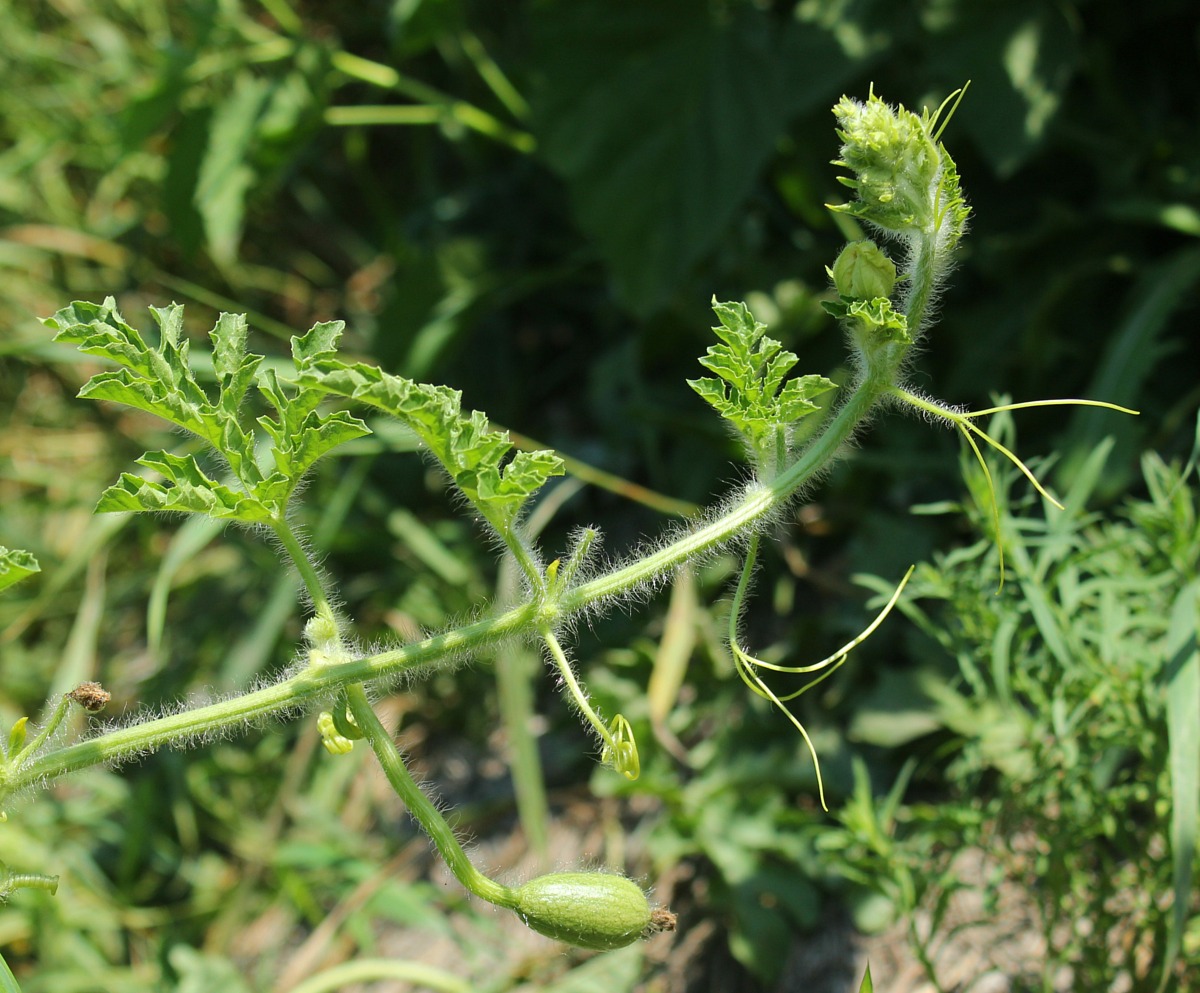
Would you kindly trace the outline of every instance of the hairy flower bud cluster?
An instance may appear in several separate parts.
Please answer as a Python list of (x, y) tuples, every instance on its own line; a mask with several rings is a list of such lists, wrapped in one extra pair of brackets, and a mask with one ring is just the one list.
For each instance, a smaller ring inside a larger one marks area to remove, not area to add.
[(969, 211), (961, 192), (954, 163), (938, 139), (945, 121), (938, 123), (945, 105), (934, 114), (924, 111), (920, 116), (902, 107), (891, 107), (873, 93), (865, 103), (844, 96), (833, 108), (842, 144), (837, 164), (853, 171), (854, 177), (839, 177), (839, 181), (857, 192), (856, 202), (834, 208), (909, 240), (934, 236), (945, 247), (949, 247), (961, 237)]

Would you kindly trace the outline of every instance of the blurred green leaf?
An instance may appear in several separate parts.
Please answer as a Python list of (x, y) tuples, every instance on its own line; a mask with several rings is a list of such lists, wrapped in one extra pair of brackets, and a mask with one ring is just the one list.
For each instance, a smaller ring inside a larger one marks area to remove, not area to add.
[(218, 266), (229, 267), (237, 260), (245, 211), (245, 197), (256, 177), (251, 157), (260, 119), (271, 92), (270, 82), (246, 74), (239, 77), (231, 94), (217, 106), (210, 121), (207, 145), (198, 173), (194, 200), (202, 221), (210, 254)]
[(750, 876), (732, 881), (730, 900), (737, 920), (729, 940), (731, 952), (751, 971), (766, 982), (773, 982), (780, 972), (788, 956), (797, 930), (816, 926), (822, 901), (816, 887), (798, 873), (783, 866), (767, 864)]
[(977, 6), (958, 5), (957, 16), (950, 16), (943, 30), (936, 30), (930, 40), (930, 69), (950, 84), (961, 85), (962, 80), (971, 80), (972, 113), (961, 115), (962, 128), (969, 132), (999, 175), (1010, 176), (1029, 158), (1036, 153), (1050, 133), (1079, 60), (1078, 25), (1073, 23), (1067, 9), (1033, 0), (1019, 0), (1002, 4)]
[(1171, 788), (1170, 849), (1174, 869), (1173, 888), (1173, 909), (1169, 939), (1163, 957), (1160, 991), (1167, 989), (1187, 924), (1192, 892), (1192, 875), (1200, 818), (1200, 581), (1194, 581), (1181, 591), (1172, 610), (1167, 636), (1168, 659), (1166, 669), (1167, 728), (1170, 747), (1169, 771)]
[(10, 549), (0, 546), (0, 591), (40, 571), (40, 567), (35, 557), (28, 552), (17, 549)]
[(943, 724), (925, 687), (932, 681), (940, 680), (940, 674), (924, 670), (903, 670), (885, 669), (880, 673), (877, 681), (857, 702), (848, 735), (852, 740), (888, 748), (897, 748), (934, 731)]
[(541, 156), (568, 184), (578, 222), (595, 241), (626, 304), (642, 314), (655, 310), (696, 260), (714, 247), (740, 207), (794, 114), (829, 100), (849, 75), (850, 65), (834, 38), (816, 26), (778, 19), (747, 4), (713, 5), (704, 0), (574, 0), (543, 5), (534, 22), (538, 86), (531, 100)]
[(0, 955), (0, 990), (3, 993), (21, 993), (20, 987), (15, 977), (8, 966), (2, 955)]
[(191, 258), (202, 245), (205, 234), (205, 222), (198, 205), (196, 194), (202, 164), (205, 160), (212, 115), (211, 108), (206, 106), (183, 112), (171, 131), (171, 142), (166, 154), (166, 172), (161, 189), (163, 209), (169, 223), (171, 239), (187, 258)]
[(540, 987), (542, 993), (629, 993), (636, 988), (641, 977), (644, 953), (639, 943), (635, 942), (624, 948), (598, 955), (569, 971), (561, 978)]
[(250, 987), (245, 983), (243, 970), (222, 956), (198, 951), (182, 945), (175, 945), (168, 954), (170, 964), (180, 978), (174, 993), (212, 993), (217, 990), (227, 993), (251, 993)]
[[(1183, 344), (1169, 337), (1173, 322), (1194, 295), (1200, 276), (1200, 249), (1188, 245), (1163, 258), (1156, 266), (1147, 270), (1129, 294), (1129, 308), (1107, 332), (1099, 364), (1086, 388), (1086, 395), (1128, 406), (1136, 406), (1167, 357), (1178, 350)], [(1127, 467), (1136, 465), (1135, 451), (1147, 428), (1131, 417), (1114, 420), (1103, 416), (1096, 408), (1081, 407), (1073, 411), (1060, 445), (1067, 454), (1064, 469), (1068, 479), (1086, 456), (1107, 434), (1117, 438), (1118, 455), (1100, 490), (1108, 497), (1125, 489), (1132, 474)]]

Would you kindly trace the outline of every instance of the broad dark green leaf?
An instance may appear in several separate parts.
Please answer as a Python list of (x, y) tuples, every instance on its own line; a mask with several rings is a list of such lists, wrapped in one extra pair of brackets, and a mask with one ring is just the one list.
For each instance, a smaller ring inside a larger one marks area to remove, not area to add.
[(747, 4), (713, 5), (704, 0), (573, 0), (544, 4), (535, 20), (535, 62), (539, 84), (531, 96), (541, 156), (567, 182), (578, 221), (604, 258), (626, 303), (643, 312), (661, 304), (681, 275), (719, 240), (795, 113), (835, 97), (851, 66), (832, 37), (816, 26), (778, 19)]
[(1036, 0), (970, 7), (970, 15), (948, 20), (944, 30), (935, 31), (930, 39), (930, 67), (952, 87), (971, 79), (971, 110), (954, 123), (970, 133), (998, 175), (1011, 175), (1042, 145), (1061, 106), (1079, 58), (1078, 27), (1063, 8)]

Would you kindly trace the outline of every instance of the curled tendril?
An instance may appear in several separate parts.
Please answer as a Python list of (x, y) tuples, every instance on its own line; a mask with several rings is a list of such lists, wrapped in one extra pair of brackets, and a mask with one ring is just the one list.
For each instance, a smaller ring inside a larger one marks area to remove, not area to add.
[(640, 760), (633, 731), (627, 719), (623, 715), (617, 714), (607, 728), (607, 734), (601, 756), (601, 764), (610, 766), (630, 780), (636, 780), (640, 774)]
[(23, 888), (39, 889), (49, 892), (52, 896), (56, 893), (59, 880), (58, 875), (49, 875), (38, 873), (12, 873), (4, 863), (0, 861), (0, 902), (4, 902), (15, 890)]
[[(758, 539), (756, 534), (750, 541), (730, 616), (729, 640), (737, 674), (755, 694), (769, 700), (787, 717), (800, 733), (814, 763), (820, 802), (824, 810), (828, 810), (817, 752), (809, 734), (800, 721), (785, 705), (825, 680), (845, 662), (850, 652), (868, 638), (879, 627), (898, 601), (915, 568), (910, 567), (881, 611), (863, 631), (828, 657), (812, 664), (796, 666), (785, 666), (759, 659), (743, 649), (739, 643), (737, 627), (757, 555)], [(822, 673), (789, 695), (779, 696), (768, 685), (759, 673), (759, 669), (788, 674)]]
[(1096, 406), (1135, 416), (1140, 412), (1113, 403), (1085, 399), (1071, 398), (1028, 401), (1000, 405), (976, 411), (964, 412), (948, 408), (895, 386), (891, 391), (894, 396), (913, 407), (952, 424), (962, 435), (971, 450), (982, 471), (988, 490), (991, 517), (999, 558), (999, 580), (997, 592), (1003, 589), (1005, 577), (1005, 560), (1000, 521), (1000, 513), (995, 484), (991, 471), (975, 438), (980, 439), (1007, 459), (1024, 475), (1039, 494), (1058, 510), (1064, 510), (1064, 505), (1046, 489), (1023, 460), (1003, 444), (972, 423), (973, 419), (1014, 410), (1047, 406)]
[(640, 773), (640, 763), (632, 730), (627, 720), (619, 713), (607, 728), (589, 702), (587, 696), (575, 675), (562, 647), (552, 630), (544, 626), (541, 633), (553, 660), (574, 703), (602, 741), (601, 763), (614, 768), (628, 779), (635, 780)]

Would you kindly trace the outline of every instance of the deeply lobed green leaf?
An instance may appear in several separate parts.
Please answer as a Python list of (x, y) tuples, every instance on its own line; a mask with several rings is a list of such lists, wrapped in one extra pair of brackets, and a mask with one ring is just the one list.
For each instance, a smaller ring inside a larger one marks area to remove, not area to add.
[(519, 452), (505, 464), (512, 446), (507, 432), (490, 430), (487, 417), (479, 411), (463, 414), (460, 392), (446, 387), (419, 383), (366, 364), (347, 364), (335, 357), (336, 336), (320, 326), (301, 337), (293, 338), (293, 355), (299, 374), (297, 382), (301, 388), (327, 392), (365, 403), (400, 419), (415, 432), (485, 518), (504, 535), (511, 530), (525, 501), (551, 477), (564, 474), (563, 460), (550, 451)]
[(192, 456), (179, 456), (163, 451), (147, 453), (137, 460), (139, 464), (156, 471), (167, 481), (168, 486), (127, 473), (122, 474), (118, 482), (104, 491), (96, 508), (97, 512), (148, 511), (169, 511), (205, 514), (214, 518), (266, 523), (273, 519), (272, 508), (254, 497), (241, 493), (213, 480), (204, 473)]
[(713, 300), (713, 309), (721, 323), (713, 329), (722, 343), (710, 346), (699, 362), (718, 376), (687, 381), (689, 385), (735, 428), (745, 443), (750, 460), (762, 471), (773, 471), (788, 454), (794, 422), (819, 409), (812, 399), (836, 387), (833, 382), (820, 375), (808, 375), (783, 382), (797, 362), (797, 356), (764, 334), (766, 327), (755, 319), (744, 303), (723, 303)]
[[(44, 322), (58, 331), (54, 339), (75, 344), (81, 351), (118, 363), (120, 369), (95, 375), (80, 391), (80, 396), (123, 404), (155, 415), (203, 439), (232, 470), (228, 485), (209, 478), (191, 455), (182, 457), (163, 452), (148, 453), (138, 462), (162, 474), (166, 484), (126, 474), (102, 495), (97, 511), (172, 511), (204, 513), (217, 518), (259, 523), (282, 519), (296, 485), (317, 460), (339, 445), (369, 433), (367, 426), (346, 412), (320, 413), (316, 409), (324, 396), (322, 391), (285, 389), (272, 369), (260, 373), (261, 356), (246, 352), (248, 325), (244, 315), (221, 314), (211, 332), (212, 359), (218, 387), (215, 401), (195, 379), (189, 364), (189, 344), (183, 332), (183, 307), (150, 308), (160, 330), (158, 347), (153, 347), (121, 317), (111, 297), (99, 305), (77, 301)], [(274, 409), (275, 417), (260, 417), (257, 422), (270, 437), (269, 461), (259, 465), (256, 433), (243, 427), (239, 412), (253, 384)], [(317, 325), (310, 333), (313, 341), (332, 349), (344, 325), (336, 323)]]
[(877, 297), (873, 299), (840, 299), (836, 301), (822, 301), (823, 310), (835, 317), (852, 320), (857, 334), (875, 339), (905, 345), (911, 344), (912, 338), (909, 332), (907, 317), (896, 309), (889, 299)]

